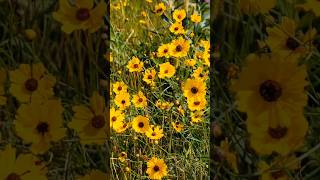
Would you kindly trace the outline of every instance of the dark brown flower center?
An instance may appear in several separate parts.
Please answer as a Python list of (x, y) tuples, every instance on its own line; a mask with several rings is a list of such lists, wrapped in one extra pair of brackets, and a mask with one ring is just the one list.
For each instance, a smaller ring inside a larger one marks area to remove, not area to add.
[(38, 86), (38, 81), (36, 79), (32, 78), (28, 79), (25, 83), (25, 87), (28, 91), (32, 92), (36, 90), (37, 90)]
[(114, 116), (112, 118), (113, 123), (114, 122), (118, 119)]
[(180, 28), (177, 27), (175, 27), (174, 30), (176, 31)]
[(139, 122), (138, 125), (138, 127), (143, 128), (144, 127), (144, 123), (143, 122)]
[(180, 15), (178, 15), (177, 18), (180, 19), (183, 17)]
[(38, 133), (42, 134), (42, 136), (49, 131), (49, 127), (48, 123), (44, 122), (40, 122), (37, 126), (36, 129), (38, 132)]
[(117, 89), (120, 91), (122, 90), (122, 87), (120, 86), (119, 85)]
[(165, 70), (164, 73), (166, 74), (170, 71), (167, 70)]
[(195, 101), (194, 104), (195, 105), (197, 106), (201, 104), (200, 103), (199, 101)]
[(121, 103), (124, 104), (127, 102), (124, 100), (122, 100)]
[(155, 136), (156, 136), (156, 133), (154, 132), (150, 135)]
[(160, 167), (156, 165), (155, 165), (153, 169), (156, 173), (157, 172), (160, 170)]
[(181, 45), (177, 45), (175, 49), (177, 52), (183, 51), (182, 50), (182, 46)]
[(164, 49), (164, 51), (162, 52), (167, 53), (168, 51), (168, 49)]
[(92, 127), (99, 129), (104, 127), (105, 125), (105, 120), (104, 116), (100, 115), (93, 117), (91, 121), (91, 122)]
[(198, 92), (198, 88), (194, 87), (192, 87), (191, 90), (192, 93), (195, 94)]
[(279, 126), (275, 128), (270, 128), (268, 129), (268, 133), (272, 138), (276, 139), (280, 139), (284, 137), (287, 133), (287, 130), (289, 130), (285, 127), (281, 127)]
[(21, 179), (19, 175), (15, 173), (13, 173), (9, 174), (6, 178), (6, 180), (21, 180)]
[(133, 66), (134, 68), (138, 68), (138, 64), (134, 64)]
[(289, 49), (294, 50), (300, 46), (299, 42), (294, 39), (295, 38), (289, 37), (286, 42), (286, 45)]
[(81, 21), (84, 21), (90, 18), (90, 13), (89, 9), (85, 8), (80, 8), (76, 13), (76, 18)]
[(260, 85), (259, 91), (261, 96), (267, 101), (270, 102), (276, 101), (282, 94), (282, 89), (279, 83), (275, 81), (271, 80), (268, 80), (266, 81)]
[(160, 13), (164, 10), (161, 8), (160, 8), (156, 10), (156, 13)]
[(143, 102), (143, 99), (141, 98), (138, 99), (139, 102)]
[(152, 75), (148, 75), (148, 79), (152, 79)]

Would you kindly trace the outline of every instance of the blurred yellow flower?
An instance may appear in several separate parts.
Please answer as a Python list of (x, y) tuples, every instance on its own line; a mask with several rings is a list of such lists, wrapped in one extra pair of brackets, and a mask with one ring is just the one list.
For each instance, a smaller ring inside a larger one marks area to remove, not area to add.
[(41, 102), (46, 100), (54, 95), (53, 88), (56, 82), (55, 77), (48, 73), (48, 72), (45, 68), (40, 62), (36, 64), (20, 64), (19, 68), (15, 70), (9, 72), (11, 84), (9, 91), (14, 96), (22, 103), (27, 102), (37, 101)]
[(267, 13), (276, 5), (277, 1), (278, 0), (243, 0), (239, 0), (239, 6), (242, 12), (246, 14), (251, 14), (255, 15), (261, 13)]
[(303, 4), (296, 5), (296, 7), (298, 7), (302, 8), (307, 11), (312, 11), (317, 17), (320, 16), (320, 1), (316, 0), (305, 0), (307, 1)]
[(229, 165), (236, 173), (240, 172), (238, 170), (237, 159), (236, 154), (230, 151), (230, 144), (228, 140), (229, 139), (226, 139), (220, 143), (220, 148), (222, 149), (223, 153), (224, 156)]
[(158, 15), (162, 15), (166, 9), (166, 8), (165, 4), (161, 2), (162, 3), (160, 3), (156, 5), (155, 6), (154, 12)]
[(21, 154), (17, 156), (15, 147), (14, 149), (11, 145), (7, 145), (1, 152), (0, 150), (0, 164), (1, 168), (0, 173), (0, 179), (3, 180), (47, 180), (46, 173), (47, 175), (48, 170), (45, 166), (39, 159), (34, 156), (30, 154)]
[(53, 13), (53, 18), (59, 22), (62, 23), (62, 31), (67, 32), (65, 33), (70, 33), (76, 30), (86, 30), (88, 29), (90, 33), (96, 32), (104, 23), (104, 21), (103, 17), (105, 16), (107, 8), (107, 4), (102, 0), (101, 0), (99, 4), (97, 4), (95, 8), (94, 5), (94, 0), (75, 0), (75, 6), (71, 6), (68, 0), (59, 0), (59, 5), (60, 7), (58, 11)]
[(200, 23), (201, 21), (201, 15), (197, 14), (199, 13), (194, 12), (191, 16), (191, 21), (196, 23)]
[(41, 103), (33, 101), (29, 104), (22, 104), (17, 111), (17, 114), (15, 123), (15, 127), (17, 135), (23, 139), (26, 143), (31, 143), (31, 150), (33, 153), (40, 154), (45, 153), (51, 146), (51, 142), (55, 142), (61, 140), (65, 135), (66, 130), (63, 126), (63, 113), (64, 109), (59, 100), (48, 100), (48, 101)]
[(74, 114), (71, 122), (69, 122), (68, 126), (76, 131), (80, 138), (80, 142), (83, 144), (98, 144), (100, 145), (104, 143), (107, 138), (107, 133), (109, 126), (107, 120), (107, 110), (104, 97), (99, 94), (99, 93), (95, 91), (90, 98), (90, 106), (84, 105), (77, 105), (72, 107)]

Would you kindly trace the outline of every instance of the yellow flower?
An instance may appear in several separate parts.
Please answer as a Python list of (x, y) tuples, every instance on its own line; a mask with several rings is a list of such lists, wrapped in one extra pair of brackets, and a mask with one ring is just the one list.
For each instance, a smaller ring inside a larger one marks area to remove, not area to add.
[(164, 57), (169, 58), (170, 56), (170, 44), (164, 44), (160, 46), (159, 47), (157, 52), (157, 56), (160, 57)]
[(179, 38), (172, 41), (170, 45), (170, 50), (171, 56), (179, 58), (177, 57), (183, 57), (187, 56), (187, 55), (189, 51), (190, 46), (190, 42), (181, 37), (179, 37)]
[(296, 25), (295, 21), (287, 17), (284, 17), (282, 22), (279, 27), (267, 27), (268, 39), (267, 37), (266, 42), (270, 48), (272, 52), (283, 51), (282, 53), (284, 53), (288, 56), (298, 56), (292, 59), (300, 57), (301, 55), (305, 55), (306, 53), (312, 49), (313, 45), (312, 46), (312, 41), (315, 37), (317, 32), (316, 32), (315, 28), (311, 29), (305, 34), (302, 33), (298, 34), (296, 33), (297, 29), (297, 25)]
[(306, 0), (306, 3), (297, 5), (295, 6), (302, 8), (307, 11), (310, 11), (311, 10), (317, 17), (320, 16), (320, 2), (317, 0)]
[(143, 77), (143, 81), (147, 83), (148, 84), (153, 85), (154, 83), (154, 81), (156, 77), (156, 71), (153, 69), (150, 69), (146, 70)]
[(136, 108), (143, 108), (147, 106), (147, 99), (141, 91), (139, 91), (138, 94), (134, 95), (133, 94), (132, 102)]
[(127, 67), (129, 70), (129, 72), (141, 72), (143, 69), (144, 63), (137, 58), (138, 57), (133, 57), (128, 63)]
[(39, 63), (37, 64), (31, 64), (33, 65), (25, 64), (21, 64), (18, 69), (9, 72), (11, 84), (9, 91), (14, 96), (21, 102), (26, 102), (37, 101), (41, 102), (46, 100), (54, 95), (53, 88), (56, 82), (55, 77), (48, 73), (43, 64)]
[(201, 21), (201, 15), (197, 14), (199, 13), (194, 12), (191, 16), (191, 21), (196, 23), (200, 23)]
[(146, 171), (150, 179), (162, 179), (163, 177), (167, 176), (167, 166), (163, 159), (160, 159), (156, 157), (152, 157), (147, 163), (147, 171)]
[(118, 81), (120, 82), (113, 83), (112, 88), (113, 86), (113, 92), (115, 92), (117, 94), (126, 93), (127, 91), (128, 86), (123, 82), (121, 81), (122, 82)]
[(79, 180), (105, 180), (110, 178), (107, 174), (99, 170), (90, 170), (92, 171), (88, 174), (80, 178), (77, 179)]
[(264, 116), (274, 128), (280, 120), (284, 122), (290, 121), (290, 114), (298, 112), (303, 113), (303, 108), (307, 102), (307, 96), (304, 89), (307, 84), (306, 80), (307, 76), (306, 66), (303, 65), (299, 66), (295, 60), (290, 59), (286, 60), (282, 54), (277, 54), (274, 53), (270, 54), (264, 54), (260, 55), (250, 54), (247, 58), (246, 65), (243, 67), (238, 79), (232, 81), (231, 90), (236, 92), (235, 100), (239, 110), (255, 117), (258, 121), (260, 116)]
[(27, 40), (31, 41), (36, 39), (37, 37), (37, 32), (36, 34), (35, 30), (31, 29), (26, 29), (25, 31), (24, 29), (24, 34)]
[(142, 11), (141, 14), (141, 16), (146, 17), (147, 15), (148, 14), (144, 11)]
[(119, 153), (119, 154), (118, 158), (120, 162), (125, 162), (127, 157), (127, 153), (126, 152), (123, 152)]
[(185, 60), (185, 62), (184, 62), (187, 66), (194, 67), (195, 66), (197, 61), (193, 59), (187, 59), (189, 60)]
[(133, 119), (132, 123), (132, 127), (136, 132), (140, 133), (144, 133), (148, 130), (150, 126), (149, 125), (149, 118), (139, 115)]
[(183, 27), (181, 22), (176, 22), (172, 24), (169, 29), (170, 31), (171, 32), (177, 35), (180, 34), (184, 34), (185, 32), (184, 27)]
[(41, 103), (33, 101), (29, 104), (22, 104), (17, 111), (17, 114), (15, 123), (15, 127), (17, 135), (23, 139), (26, 143), (31, 143), (31, 151), (37, 154), (41, 154), (47, 151), (50, 147), (52, 142), (58, 141), (64, 137), (66, 129), (63, 126), (63, 113), (64, 109), (61, 104), (59, 100), (48, 100), (48, 101)]
[(268, 11), (272, 9), (276, 5), (277, 1), (278, 0), (267, 0), (269, 1), (261, 0), (239, 0), (240, 9), (246, 14), (251, 14), (255, 15), (261, 13), (268, 13)]
[(114, 110), (116, 109), (112, 107), (110, 110), (110, 127), (113, 128), (115, 123), (121, 121), (123, 121), (125, 118), (125, 116), (123, 112), (119, 110)]
[(178, 9), (174, 11), (173, 14), (173, 19), (178, 22), (182, 22), (182, 21), (186, 16), (186, 11), (183, 9), (178, 10), (180, 9)]
[(154, 1), (152, 0), (146, 0), (146, 2), (151, 3)]
[(204, 109), (205, 109), (207, 102), (205, 98), (206, 97), (198, 96), (197, 97), (188, 99), (187, 104), (188, 102), (188, 108), (192, 111), (200, 111)]
[(185, 112), (182, 106), (180, 105), (177, 109), (179, 113), (183, 116), (185, 115)]
[(271, 163), (271, 165), (268, 164), (264, 161), (259, 162), (258, 167), (262, 173), (261, 176), (261, 180), (274, 180), (272, 179), (281, 180), (290, 180), (291, 178), (290, 174), (287, 172), (290, 171), (295, 170), (299, 168), (299, 159), (294, 156), (288, 156), (290, 157), (284, 156), (286, 157), (280, 158), (279, 157)]
[(192, 76), (195, 78), (198, 78), (205, 82), (208, 78), (209, 71), (208, 73), (208, 71), (202, 72), (204, 71), (202, 67), (198, 67), (195, 71), (194, 69)]
[(168, 62), (164, 63), (159, 65), (160, 68), (159, 72), (158, 77), (162, 79), (167, 78), (171, 78), (173, 75), (174, 77), (174, 75), (176, 71), (175, 67)]
[(130, 98), (130, 94), (126, 92), (124, 93), (123, 93), (116, 95), (114, 101), (116, 105), (121, 109), (119, 110), (123, 110), (125, 109), (131, 105)]
[(210, 52), (210, 42), (207, 40), (201, 40), (200, 43), (201, 47), (205, 48), (204, 49), (204, 52)]
[(201, 97), (205, 96), (206, 92), (206, 85), (202, 80), (197, 78), (195, 79), (189, 79), (191, 78), (187, 79), (185, 83), (183, 84), (182, 88), (184, 96), (188, 98), (188, 99), (191, 98)]
[(151, 126), (146, 132), (147, 133), (145, 133), (148, 138), (154, 140), (158, 140), (162, 138), (164, 136), (163, 131), (160, 126), (156, 126), (156, 127)]
[(0, 106), (3, 105), (5, 105), (7, 101), (7, 98), (3, 95), (5, 95), (5, 91), (4, 84), (6, 82), (7, 78), (7, 72), (2, 68), (0, 68)]
[(30, 154), (20, 154), (18, 157), (16, 154), (16, 149), (10, 146), (12, 145), (9, 145), (5, 146), (4, 150), (0, 151), (0, 164), (1, 168), (0, 173), (0, 179), (3, 180), (36, 180), (34, 179), (41, 180), (45, 180), (47, 179), (46, 175), (48, 171), (44, 164), (37, 158), (34, 156)]
[(122, 121), (118, 121), (113, 124), (113, 129), (118, 133), (122, 133), (128, 129), (130, 125), (129, 123)]
[(191, 121), (194, 123), (202, 122), (203, 120), (204, 112), (202, 111), (193, 111), (195, 112), (191, 112)]
[(154, 12), (158, 15), (162, 15), (166, 9), (166, 7), (164, 3), (160, 3), (156, 5), (155, 4), (155, 8)]
[(176, 132), (181, 132), (183, 130), (184, 126), (182, 123), (178, 122), (173, 122), (171, 123)]
[(73, 112), (74, 110), (74, 115), (71, 122), (67, 125), (71, 128), (75, 130), (78, 134), (80, 138), (80, 142), (83, 144), (104, 144), (107, 137), (106, 133), (109, 127), (107, 120), (107, 109), (105, 103), (105, 99), (97, 92), (93, 92), (93, 93), (90, 99), (90, 106), (82, 105), (77, 105), (72, 107)]
[(65, 33), (70, 33), (76, 30), (86, 30), (88, 29), (90, 33), (96, 32), (104, 23), (104, 22), (103, 18), (106, 13), (107, 8), (107, 4), (103, 1), (102, 1), (94, 7), (94, 0), (75, 0), (75, 6), (70, 5), (68, 0), (59, 0), (59, 3), (60, 7), (58, 11), (53, 13), (53, 18), (61, 23), (62, 23), (62, 31), (67, 32)]
[(237, 159), (236, 154), (230, 151), (230, 142), (229, 144), (228, 139), (226, 139), (220, 143), (220, 147), (226, 160), (233, 170), (237, 173), (238, 173)]
[(260, 155), (266, 155), (270, 154), (274, 152), (284, 155), (288, 154), (295, 151), (303, 145), (305, 136), (308, 130), (308, 123), (301, 112), (299, 113), (293, 112), (290, 117), (286, 117), (291, 121), (287, 122), (282, 121), (282, 119), (277, 122), (269, 123), (268, 124), (269, 118), (260, 116), (254, 117), (248, 116), (247, 123), (247, 128), (250, 135), (250, 142), (253, 149)]

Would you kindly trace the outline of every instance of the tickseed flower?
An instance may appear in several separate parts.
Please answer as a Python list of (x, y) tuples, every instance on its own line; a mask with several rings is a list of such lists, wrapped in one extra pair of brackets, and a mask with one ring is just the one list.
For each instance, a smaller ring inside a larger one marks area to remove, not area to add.
[(63, 113), (64, 109), (61, 104), (60, 100), (48, 100), (48, 101), (41, 103), (34, 101), (28, 104), (22, 104), (17, 111), (17, 114), (15, 122), (15, 128), (17, 135), (23, 139), (26, 143), (31, 143), (31, 150), (33, 153), (40, 154), (44, 153), (51, 148), (51, 142), (56, 142), (62, 139), (65, 135), (66, 128), (63, 128)]
[(149, 69), (144, 72), (143, 81), (150, 85), (154, 85), (155, 84), (154, 81), (156, 77), (156, 71), (153, 69)]
[(169, 58), (170, 56), (170, 49), (171, 51), (170, 46), (170, 44), (164, 44), (160, 46), (159, 47), (157, 52), (157, 56), (160, 57), (164, 57)]
[(115, 97), (114, 101), (116, 105), (121, 109), (119, 110), (123, 110), (127, 108), (131, 105), (130, 98), (130, 94), (126, 92), (125, 93), (117, 94)]
[(191, 98), (201, 97), (205, 96), (206, 92), (206, 85), (202, 80), (198, 78), (192, 79), (188, 78), (190, 79), (187, 79), (185, 83), (184, 83), (182, 88), (184, 96), (188, 98), (188, 99)]
[(128, 63), (127, 67), (129, 70), (129, 72), (141, 72), (143, 69), (144, 63), (137, 58), (138, 57), (133, 57)]
[(118, 158), (120, 162), (125, 162), (127, 157), (127, 153), (125, 152), (121, 152), (120, 154), (119, 152)]
[(155, 126), (150, 126), (148, 130), (145, 132), (147, 133), (145, 133), (148, 138), (152, 140), (157, 140), (161, 139), (164, 135), (163, 132), (163, 128), (162, 130), (160, 126), (153, 127)]
[(161, 179), (166, 176), (167, 176), (167, 166), (163, 159), (158, 158), (156, 157), (152, 157), (147, 163), (147, 171), (146, 171), (150, 179)]
[[(67, 125), (76, 131), (80, 138), (80, 142), (83, 144), (101, 144), (105, 143), (107, 128), (111, 128), (107, 124), (107, 109), (105, 103), (105, 99), (99, 93), (95, 91), (90, 98), (90, 102), (89, 106), (85, 105), (77, 105), (72, 107), (73, 112), (74, 110), (74, 115), (71, 122)], [(111, 118), (113, 118), (116, 112), (114, 112)], [(118, 118), (121, 118), (121, 115), (119, 114)]]
[(139, 91), (138, 94), (134, 95), (133, 96), (132, 101), (133, 105), (137, 108), (143, 108), (147, 106), (147, 99), (143, 93), (144, 92)]
[(20, 64), (19, 68), (15, 70), (9, 72), (10, 81), (11, 83), (9, 91), (14, 96), (22, 103), (28, 102), (37, 101), (41, 102), (46, 100), (54, 95), (53, 88), (56, 82), (55, 77), (48, 73), (48, 72), (45, 68), (40, 62), (36, 64)]
[(181, 122), (173, 122), (171, 123), (176, 132), (181, 132), (183, 130), (184, 126)]
[(125, 116), (123, 112), (119, 110), (116, 110), (113, 106), (110, 110), (110, 127), (113, 128), (115, 123), (120, 122), (118, 121), (123, 121), (125, 118)]
[(132, 127), (136, 132), (141, 133), (145, 133), (150, 127), (149, 122), (149, 118), (139, 115), (133, 119), (132, 123)]
[(195, 23), (200, 23), (201, 21), (201, 15), (197, 14), (199, 13), (194, 12), (191, 16), (191, 21)]
[(113, 86), (113, 92), (116, 92), (114, 93), (119, 94), (127, 92), (127, 89), (128, 87), (124, 82), (120, 81), (122, 82), (117, 82), (113, 83), (112, 88)]
[(173, 13), (173, 19), (177, 22), (182, 22), (183, 18), (184, 20), (186, 16), (186, 11), (183, 9), (178, 10), (180, 9), (176, 9)]
[(171, 56), (176, 57), (176, 58), (183, 57), (187, 56), (187, 55), (189, 51), (190, 46), (190, 42), (187, 40), (181, 37), (179, 37), (179, 38), (172, 41), (170, 45), (170, 47), (171, 51), (170, 49)]
[(34, 179), (45, 180), (47, 179), (46, 175), (48, 171), (48, 170), (42, 162), (37, 158), (31, 154), (20, 154), (17, 156), (15, 148), (11, 147), (11, 145), (7, 145), (4, 149), (0, 151), (0, 166), (1, 164), (0, 179), (3, 180), (29, 180)]
[(178, 22), (176, 22), (172, 24), (169, 29), (170, 31), (171, 32), (177, 35), (179, 34), (183, 34), (185, 33), (184, 26), (183, 28), (182, 23)]
[(76, 30), (89, 30), (90, 33), (96, 32), (104, 23), (103, 18), (106, 13), (107, 8), (107, 4), (103, 1), (102, 1), (94, 7), (94, 0), (75, 0), (75, 6), (71, 6), (68, 0), (59, 0), (59, 5), (60, 7), (58, 11), (53, 13), (53, 18), (59, 22), (63, 24), (61, 30), (69, 34), (70, 33)]
[(159, 65), (160, 68), (159, 72), (158, 77), (162, 79), (166, 78), (170, 78), (173, 77), (176, 71), (175, 67), (168, 62), (164, 63)]
[(166, 7), (164, 3), (160, 3), (156, 5), (155, 6), (154, 12), (158, 15), (161, 15), (165, 12), (166, 8)]

